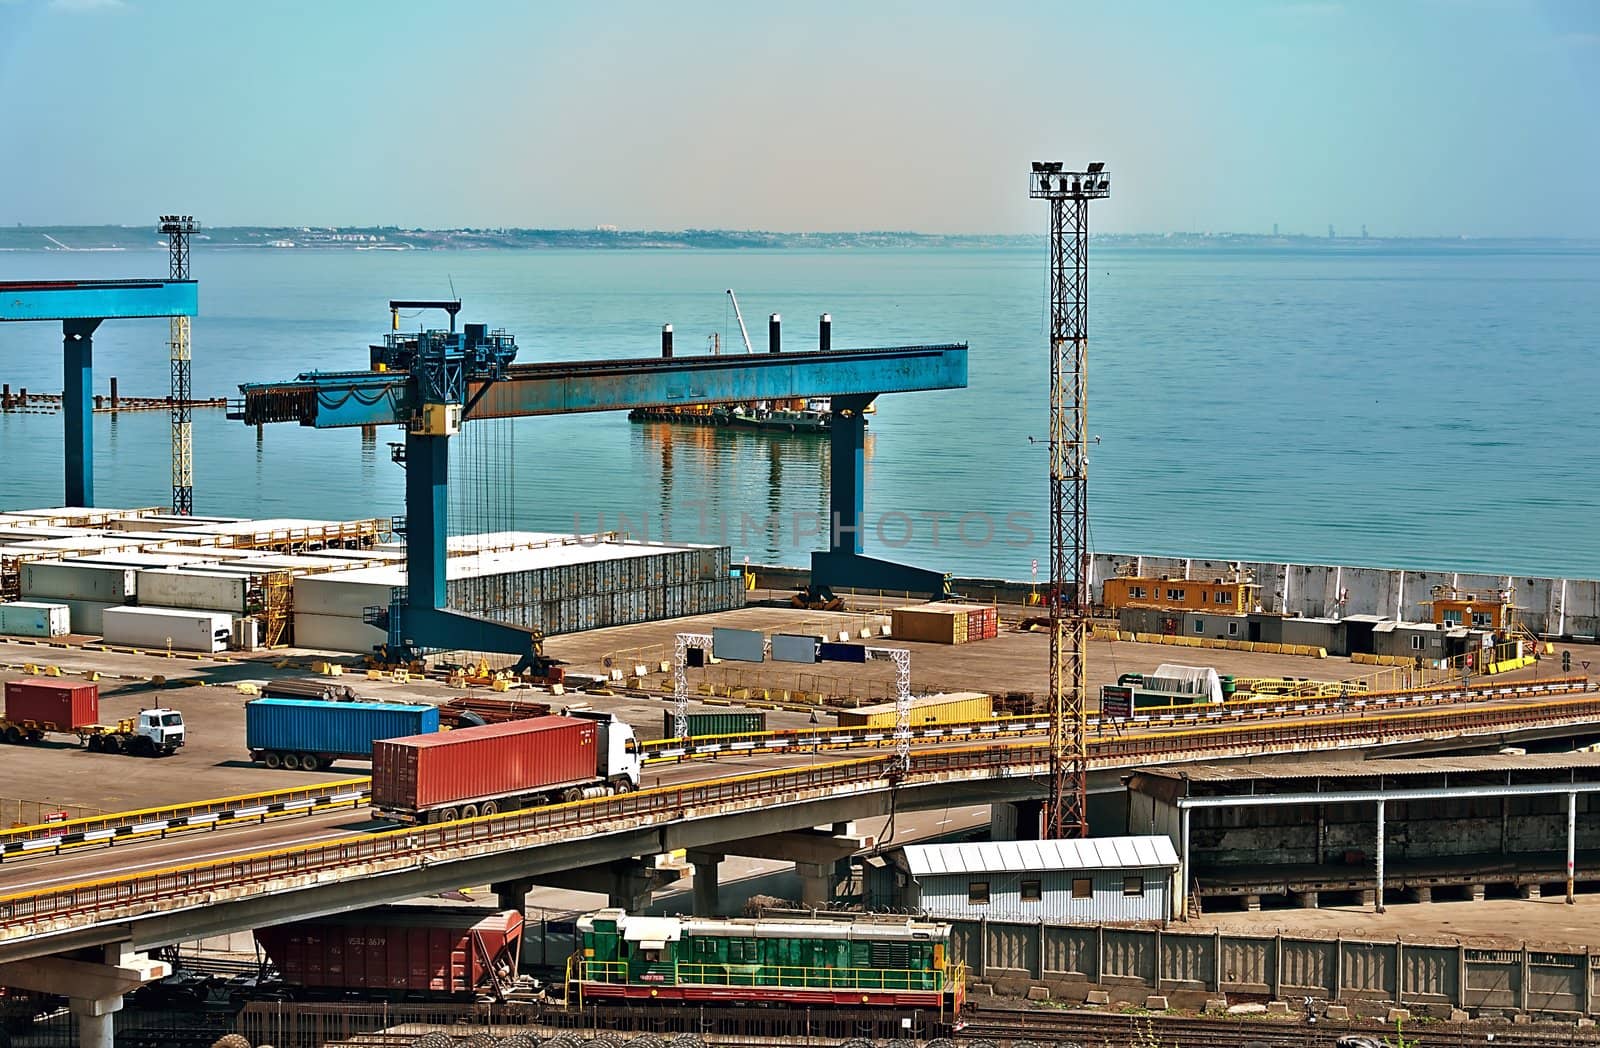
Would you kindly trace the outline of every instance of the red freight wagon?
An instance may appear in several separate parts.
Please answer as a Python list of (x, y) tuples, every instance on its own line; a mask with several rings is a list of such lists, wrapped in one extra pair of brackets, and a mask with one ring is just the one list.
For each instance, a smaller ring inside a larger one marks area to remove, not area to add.
[(485, 915), (482, 910), (411, 907), (385, 907), (257, 929), (254, 936), (287, 984), (315, 995), (352, 992), (401, 998), (503, 994), (513, 986), (518, 972), (524, 920), (521, 913), (511, 910)]
[(91, 682), (74, 682), (57, 679), (26, 678), (21, 680), (9, 681), (5, 683), (5, 719), (14, 726), (30, 722), (61, 732), (69, 732), (77, 728), (95, 724), (99, 721), (98, 685)]
[(445, 821), (494, 814), (534, 802), (576, 799), (637, 788), (639, 772), (637, 746), (631, 727), (610, 714), (582, 711), (566, 716), (543, 716), (428, 735), (373, 741), (372, 804), (374, 811), (412, 821)]

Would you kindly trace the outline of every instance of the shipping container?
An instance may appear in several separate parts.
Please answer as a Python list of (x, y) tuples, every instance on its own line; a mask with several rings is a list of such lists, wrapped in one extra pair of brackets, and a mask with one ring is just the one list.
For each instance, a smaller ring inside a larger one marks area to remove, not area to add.
[[(721, 735), (747, 735), (766, 731), (766, 713), (762, 711), (729, 710), (710, 712), (691, 712), (687, 716), (690, 737)], [(675, 713), (664, 710), (662, 738), (672, 738), (677, 736)]]
[(227, 650), (233, 635), (233, 619), (229, 613), (161, 608), (113, 607), (106, 610), (103, 616), (103, 635), (106, 643), (144, 648), (165, 649), (210, 653)]
[[(956, 692), (912, 697), (911, 726), (919, 726), (969, 723), (987, 720), (993, 717), (993, 699), (989, 694), (974, 692)], [(838, 711), (839, 727), (882, 727), (892, 729), (897, 725), (897, 706), (892, 702)]]
[(138, 581), (140, 606), (228, 611), (243, 614), (258, 610), (263, 597), (260, 586), (253, 584), (249, 575), (234, 572), (220, 573), (166, 569), (141, 570)]
[(137, 570), (131, 567), (77, 563), (70, 561), (42, 561), (22, 564), (20, 575), (20, 592), (23, 597), (56, 598), (118, 604), (137, 599)]
[(594, 721), (560, 716), (546, 716), (458, 730), (440, 734), (373, 742), (372, 804), (375, 809), (415, 814), (446, 807), (488, 803), (520, 794), (580, 787), (597, 781), (599, 765), (598, 725)]
[(52, 725), (58, 730), (64, 731), (99, 723), (98, 685), (91, 682), (71, 682), (59, 679), (24, 678), (5, 683), (5, 718), (13, 722), (31, 722)]
[(960, 644), (997, 636), (998, 616), (993, 606), (963, 604), (955, 602), (938, 602), (918, 606), (893, 609), (891, 613), (891, 633), (896, 639), (941, 644)]
[(246, 703), (246, 743), (252, 759), (272, 767), (313, 770), (330, 766), (337, 759), (369, 759), (378, 740), (432, 734), (439, 730), (439, 712), (435, 706), (355, 702), (330, 702), (314, 699), (265, 698)]
[(19, 601), (0, 604), (0, 635), (47, 638), (68, 635), (71, 631), (70, 610), (65, 604)]
[(254, 930), (255, 938), (287, 984), (307, 991), (333, 994), (358, 993), (376, 996), (468, 996), (511, 989), (518, 974), (524, 917), (514, 910), (485, 914), (481, 909), (397, 907), (352, 912)]

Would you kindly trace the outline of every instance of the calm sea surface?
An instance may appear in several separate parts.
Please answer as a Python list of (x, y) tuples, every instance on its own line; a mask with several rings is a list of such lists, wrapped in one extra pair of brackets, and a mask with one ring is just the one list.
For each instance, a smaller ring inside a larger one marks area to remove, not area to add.
[[(1591, 248), (1151, 249), (1094, 246), (1090, 387), (1092, 546), (1106, 550), (1600, 577), (1600, 477), (1591, 458), (1600, 448), (1600, 251)], [(193, 255), (203, 311), (194, 328), (196, 394), (236, 395), (239, 382), (290, 378), (302, 371), (366, 366), (366, 345), (388, 329), (387, 298), (462, 296), (464, 316), (514, 333), (523, 361), (655, 355), (662, 322), (675, 323), (679, 355), (700, 351), (713, 331), (738, 344), (723, 288), (736, 288), (759, 351), (769, 312), (784, 314), (786, 348), (815, 348), (817, 314), (833, 313), (835, 346), (970, 341), (970, 389), (883, 397), (869, 435), (866, 552), (964, 573), (1027, 579), (1032, 559), (1045, 560), (1045, 435), (1047, 412), (1044, 257), (1037, 251), (431, 252), (206, 251)], [(826, 505), (826, 440), (630, 423), (616, 414), (477, 423), (457, 443), (456, 530), (508, 526), (561, 531), (617, 527), (685, 541), (726, 541), (756, 562), (805, 563)], [(358, 432), (269, 427), (264, 435), (203, 410), (195, 415), (197, 513), (336, 518), (403, 514), (403, 472), (387, 455), (394, 429), (365, 444)], [(97, 496), (102, 505), (161, 505), (169, 500), (168, 425), (164, 413), (96, 416)], [(0, 414), (0, 508), (61, 503), (60, 418)], [(115, 374), (125, 395), (164, 395), (169, 381), (164, 321), (107, 322), (96, 337), (97, 391)], [(147, 276), (165, 273), (165, 253), (0, 253), (0, 279)], [(33, 390), (61, 389), (59, 325), (0, 325), (0, 381)]]

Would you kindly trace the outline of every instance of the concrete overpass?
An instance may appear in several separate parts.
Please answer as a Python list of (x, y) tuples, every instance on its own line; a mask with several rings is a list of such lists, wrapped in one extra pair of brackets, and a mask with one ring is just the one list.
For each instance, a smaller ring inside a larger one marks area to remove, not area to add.
[[(685, 848), (704, 861), (726, 854), (784, 854), (808, 863), (853, 843), (815, 830), (900, 811), (1034, 800), (1044, 796), (1048, 750), (1033, 743), (975, 748), (926, 748), (913, 754), (909, 772), (896, 773), (888, 755), (663, 786), (627, 795), (377, 834), (356, 834), (68, 884), (40, 887), (0, 897), (0, 985), (33, 988), (60, 964), (97, 964), (108, 969), (105, 985), (126, 981), (137, 952), (170, 943), (386, 903), (474, 884), (492, 883), (507, 896), (578, 869), (612, 872), (625, 892), (639, 860)], [(1600, 695), (1452, 710), (1445, 709), (1327, 719), (1311, 723), (1222, 727), (1099, 741), (1093, 760), (1099, 772), (1109, 775), (1137, 765), (1341, 750), (1363, 751), (1428, 742), (1441, 749), (1493, 746), (1524, 733), (1575, 735), (1600, 731)], [(80, 1015), (108, 1014), (120, 1005), (120, 995), (80, 1000)], [(10, 864), (0, 871), (0, 889), (21, 879)]]

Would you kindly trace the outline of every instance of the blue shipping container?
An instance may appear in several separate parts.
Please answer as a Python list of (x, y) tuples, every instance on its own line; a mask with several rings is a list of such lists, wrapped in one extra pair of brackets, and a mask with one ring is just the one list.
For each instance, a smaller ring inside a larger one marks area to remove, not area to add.
[[(439, 728), (439, 709), (430, 705), (334, 702), (268, 698), (246, 703), (246, 741), (253, 757), (275, 754), (310, 755), (325, 759), (343, 757), (371, 759), (373, 741), (438, 732)], [(300, 763), (280, 762), (292, 768)]]

